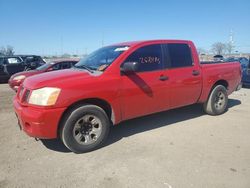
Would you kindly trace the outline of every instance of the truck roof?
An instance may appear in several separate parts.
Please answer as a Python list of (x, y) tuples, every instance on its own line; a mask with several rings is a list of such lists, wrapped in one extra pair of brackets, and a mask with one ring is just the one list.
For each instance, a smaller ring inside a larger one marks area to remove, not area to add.
[(147, 43), (163, 43), (167, 42), (174, 43), (188, 43), (192, 41), (186, 40), (175, 40), (163, 39), (159, 39), (157, 40), (149, 40), (135, 41), (131, 41), (119, 43), (117, 43), (110, 46), (134, 46)]

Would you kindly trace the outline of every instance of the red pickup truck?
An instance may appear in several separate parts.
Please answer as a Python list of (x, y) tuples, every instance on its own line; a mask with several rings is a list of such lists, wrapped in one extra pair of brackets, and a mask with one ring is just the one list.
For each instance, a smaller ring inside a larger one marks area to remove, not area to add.
[(104, 47), (92, 53), (78, 63), (71, 69), (45, 73), (27, 78), (18, 90), (13, 102), (20, 126), (28, 135), (36, 138), (49, 139), (60, 137), (65, 146), (74, 152), (79, 153), (93, 150), (101, 146), (107, 137), (111, 125), (115, 125), (122, 121), (150, 114), (196, 103), (203, 103), (205, 112), (211, 115), (218, 115), (223, 113), (227, 110), (228, 95), (237, 89), (241, 82), (241, 65), (236, 62), (206, 62), (200, 63), (195, 46), (191, 41), (181, 40), (153, 40), (151, 41), (127, 42)]

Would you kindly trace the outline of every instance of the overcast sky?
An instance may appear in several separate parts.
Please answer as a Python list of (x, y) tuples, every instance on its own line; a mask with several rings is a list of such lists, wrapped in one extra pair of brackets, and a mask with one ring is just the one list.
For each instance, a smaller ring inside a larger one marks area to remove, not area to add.
[(231, 28), (233, 31), (236, 49), (242, 52), (250, 52), (250, 0), (217, 0), (219, 1), (211, 0), (151, 0), (128, 0), (124, 1), (114, 0), (91, 0), (87, 1), (67, 0), (43, 0), (39, 1), (33, 0), (0, 0), (0, 46), (13, 45), (17, 54), (35, 54), (46, 55), (68, 53), (75, 53), (79, 54), (88, 53), (102, 46), (102, 44), (107, 45), (118, 42), (149, 39), (186, 39), (194, 41), (197, 46), (208, 50), (214, 42), (228, 42)]

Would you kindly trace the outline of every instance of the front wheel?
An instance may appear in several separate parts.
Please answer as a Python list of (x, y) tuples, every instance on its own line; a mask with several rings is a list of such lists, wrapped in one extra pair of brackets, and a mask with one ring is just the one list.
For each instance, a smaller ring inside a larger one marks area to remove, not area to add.
[(223, 113), (227, 110), (228, 98), (227, 91), (225, 87), (221, 85), (217, 85), (217, 86), (213, 88), (212, 92), (211, 92), (207, 101), (203, 106), (204, 110), (207, 114), (214, 115), (219, 115)]
[(60, 133), (61, 139), (65, 146), (72, 151), (76, 153), (88, 152), (98, 148), (103, 144), (108, 135), (110, 127), (110, 122), (105, 111), (101, 108), (97, 106), (93, 105), (82, 105), (84, 106), (77, 107), (67, 113), (62, 124)]

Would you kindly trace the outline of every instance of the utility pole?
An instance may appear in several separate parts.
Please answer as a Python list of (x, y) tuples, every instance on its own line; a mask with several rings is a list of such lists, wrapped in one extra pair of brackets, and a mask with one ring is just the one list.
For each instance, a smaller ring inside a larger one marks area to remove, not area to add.
[(233, 30), (231, 28), (230, 33), (229, 42), (233, 47), (234, 43), (234, 39)]

